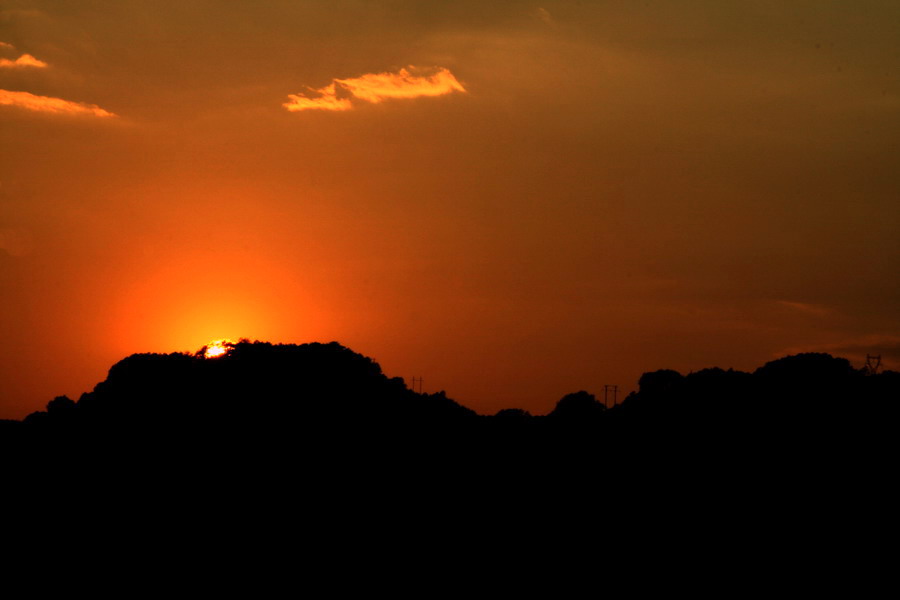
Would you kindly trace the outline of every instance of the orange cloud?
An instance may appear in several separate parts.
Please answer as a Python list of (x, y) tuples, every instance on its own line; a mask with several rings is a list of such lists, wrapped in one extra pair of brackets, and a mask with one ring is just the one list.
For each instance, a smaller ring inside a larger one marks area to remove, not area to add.
[(353, 108), (351, 98), (371, 103), (379, 103), (386, 99), (430, 97), (448, 94), (457, 91), (465, 93), (465, 89), (448, 69), (440, 68), (428, 75), (417, 75), (421, 70), (411, 65), (408, 69), (404, 68), (395, 73), (390, 72), (366, 74), (359, 77), (347, 79), (335, 79), (327, 86), (317, 89), (310, 88), (314, 95), (311, 97), (304, 94), (289, 94), (290, 102), (282, 105), (290, 111), (299, 111), (313, 109), (341, 111)]
[(29, 54), (24, 54), (14, 60), (6, 59), (0, 59), (0, 68), (32, 67), (42, 68), (46, 68), (48, 64), (36, 58)]
[(442, 68), (432, 75), (426, 76), (414, 76), (406, 69), (401, 69), (397, 74), (391, 73), (367, 74), (357, 78), (347, 79), (336, 79), (335, 82), (341, 85), (357, 98), (373, 103), (378, 103), (387, 98), (412, 98), (422, 96), (437, 96), (451, 93), (455, 91), (465, 92), (465, 90), (448, 69)]
[(88, 115), (100, 117), (112, 117), (116, 115), (95, 105), (68, 101), (63, 99), (36, 95), (27, 92), (0, 90), (0, 105), (14, 106), (37, 112), (45, 112), (61, 114)]
[(12, 44), (0, 41), (0, 48), (4, 48), (13, 49), (16, 47)]
[(320, 110), (343, 111), (352, 109), (352, 102), (347, 98), (338, 98), (335, 84), (333, 83), (323, 88), (317, 89), (309, 88), (316, 96), (311, 98), (302, 94), (289, 94), (290, 102), (283, 104), (284, 107), (293, 112), (305, 110)]

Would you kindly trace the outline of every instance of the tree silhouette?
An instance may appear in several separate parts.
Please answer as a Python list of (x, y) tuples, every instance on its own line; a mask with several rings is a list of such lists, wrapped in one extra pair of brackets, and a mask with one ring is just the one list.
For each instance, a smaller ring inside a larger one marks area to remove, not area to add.
[(559, 400), (556, 405), (550, 416), (558, 419), (567, 419), (571, 420), (582, 419), (597, 419), (607, 408), (596, 399), (594, 395), (582, 390), (577, 392), (568, 394)]

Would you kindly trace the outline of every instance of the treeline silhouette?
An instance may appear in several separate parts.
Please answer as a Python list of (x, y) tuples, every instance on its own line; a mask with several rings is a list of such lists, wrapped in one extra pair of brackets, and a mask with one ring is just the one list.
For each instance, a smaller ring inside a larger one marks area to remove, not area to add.
[[(241, 341), (218, 359), (186, 354), (137, 354), (114, 364), (106, 379), (76, 401), (61, 395), (21, 421), (0, 421), (5, 488), (16, 497), (24, 495), (54, 523), (81, 523), (89, 537), (98, 523), (133, 540), (152, 539), (160, 531), (178, 540), (187, 531), (214, 557), (280, 537), (306, 541), (315, 551), (314, 569), (342, 577), (344, 563), (329, 560), (346, 552), (345, 540), (409, 540), (409, 564), (425, 570), (454, 565), (460, 551), (484, 563), (520, 568), (536, 555), (590, 571), (598, 556), (579, 550), (613, 535), (635, 556), (647, 551), (643, 540), (680, 540), (704, 531), (719, 543), (775, 534), (785, 521), (804, 541), (822, 538), (821, 523), (848, 505), (836, 491), (852, 491), (855, 523), (875, 519), (891, 501), (900, 377), (892, 371), (870, 376), (827, 354), (803, 354), (772, 361), (751, 373), (713, 368), (685, 375), (668, 369), (646, 373), (620, 405), (608, 409), (586, 390), (563, 396), (547, 416), (512, 408), (482, 416), (440, 393), (415, 394), (402, 379), (385, 377), (377, 363), (336, 343), (288, 345)], [(363, 563), (384, 570), (393, 554)], [(271, 560), (285, 560), (277, 550)]]
[(614, 443), (620, 452), (666, 447), (669, 451), (708, 450), (710, 444), (751, 453), (824, 442), (871, 444), (897, 424), (900, 374), (888, 371), (873, 376), (853, 368), (848, 360), (817, 353), (800, 354), (769, 362), (752, 373), (714, 368), (684, 375), (670, 369), (647, 372), (639, 379), (639, 390), (627, 396), (622, 403), (609, 409), (584, 390), (564, 396), (549, 415), (535, 416), (521, 409), (505, 409), (492, 416), (480, 415), (447, 397), (445, 393), (420, 394), (410, 390), (402, 379), (386, 377), (377, 363), (335, 342), (327, 344), (280, 345), (243, 340), (230, 346), (226, 355), (206, 359), (203, 354), (136, 354), (113, 365), (106, 380), (75, 401), (63, 395), (50, 401), (45, 410), (32, 413), (22, 421), (0, 421), (0, 435), (6, 444), (41, 442), (45, 447), (63, 445), (69, 449), (115, 443), (121, 448), (167, 451), (173, 448), (242, 446), (253, 448), (327, 443), (349, 452), (397, 447), (408, 449), (410, 443), (448, 451), (499, 448), (525, 456), (558, 451), (563, 446), (589, 452), (609, 451)]

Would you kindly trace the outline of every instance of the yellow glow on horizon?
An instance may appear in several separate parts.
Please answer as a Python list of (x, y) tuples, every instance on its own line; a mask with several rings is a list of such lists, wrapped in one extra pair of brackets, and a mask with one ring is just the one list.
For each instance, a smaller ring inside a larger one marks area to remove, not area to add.
[[(106, 339), (112, 357), (126, 356), (137, 351), (162, 353), (177, 352), (194, 353), (210, 340), (236, 341), (243, 338), (265, 341), (327, 338), (334, 339), (332, 309), (316, 297), (324, 292), (310, 293), (310, 281), (276, 263), (272, 254), (261, 246), (253, 254), (227, 247), (226, 241), (239, 234), (227, 230), (217, 242), (217, 249), (168, 254), (158, 267), (147, 269), (138, 277), (127, 271), (110, 275), (128, 281), (111, 300), (104, 331), (108, 332)], [(198, 229), (204, 227), (202, 220), (186, 223)]]
[(228, 354), (235, 343), (227, 338), (213, 341), (208, 344), (204, 353), (204, 358), (210, 359), (220, 357)]

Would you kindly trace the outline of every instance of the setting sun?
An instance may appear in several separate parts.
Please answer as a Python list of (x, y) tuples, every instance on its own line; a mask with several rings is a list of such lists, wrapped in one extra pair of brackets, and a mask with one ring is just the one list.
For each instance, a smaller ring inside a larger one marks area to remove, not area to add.
[(204, 353), (204, 358), (218, 358), (228, 353), (233, 348), (234, 344), (231, 340), (225, 339), (213, 341), (206, 346)]

